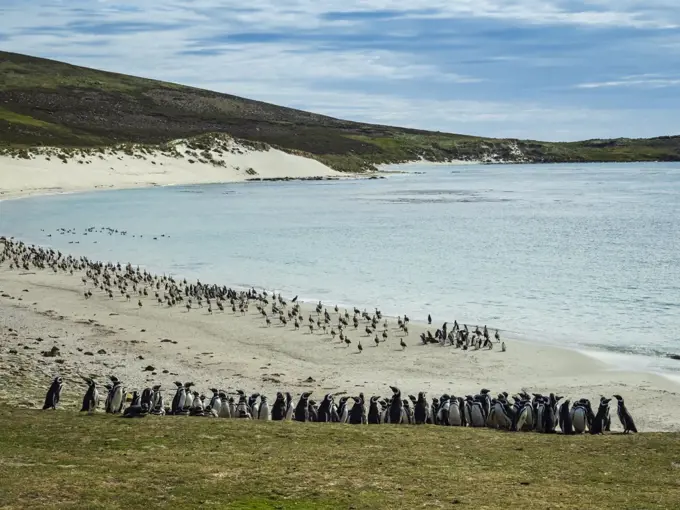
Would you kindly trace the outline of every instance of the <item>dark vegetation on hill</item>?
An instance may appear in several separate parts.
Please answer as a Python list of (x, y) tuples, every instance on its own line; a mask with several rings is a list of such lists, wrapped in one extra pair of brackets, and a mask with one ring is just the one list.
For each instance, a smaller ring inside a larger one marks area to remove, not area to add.
[(0, 52), (0, 145), (23, 148), (35, 146), (82, 147), (105, 146), (128, 142), (152, 144), (209, 133), (226, 133), (236, 138), (262, 142), (290, 151), (314, 157), (340, 170), (353, 171), (371, 168), (375, 164), (401, 162), (423, 158), (431, 161), (470, 160), (522, 162), (651, 161), (680, 161), (680, 136), (639, 139), (592, 140), (567, 143), (485, 138), (352, 122), (220, 93), (169, 83), (111, 73), (14, 53)]

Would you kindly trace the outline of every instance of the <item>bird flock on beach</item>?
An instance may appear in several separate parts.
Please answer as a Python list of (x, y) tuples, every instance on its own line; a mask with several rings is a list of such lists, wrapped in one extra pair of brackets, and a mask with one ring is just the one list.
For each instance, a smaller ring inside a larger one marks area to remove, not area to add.
[[(214, 284), (192, 283), (165, 275), (159, 276), (129, 264), (93, 262), (86, 257), (77, 258), (53, 250), (4, 239), (5, 247), (0, 256), (0, 264), (8, 260), (10, 269), (38, 269), (73, 274), (82, 272), (83, 295), (86, 300), (92, 298), (96, 292), (112, 300), (116, 298), (136, 303), (140, 311), (151, 298), (156, 306), (184, 310), (187, 314), (197, 309), (208, 315), (229, 313), (238, 316), (248, 315), (251, 306), (255, 306), (257, 314), (268, 328), (275, 324), (314, 334), (330, 335), (332, 340), (337, 339), (347, 347), (355, 344), (358, 354), (364, 351), (362, 340), (377, 347), (391, 337), (399, 338), (399, 349), (404, 350), (408, 347), (410, 318), (406, 315), (398, 317), (393, 328), (378, 308), (372, 313), (357, 308), (341, 311), (336, 304), (333, 309), (335, 318), (320, 301), (313, 312), (305, 317), (297, 296), (288, 301), (279, 293), (255, 290), (237, 290)], [(487, 327), (475, 326), (473, 331), (467, 324), (460, 325), (455, 320), (451, 327), (447, 321), (433, 333), (430, 329), (419, 334), (421, 344), (436, 344), (468, 350), (492, 350), (495, 342), (504, 353), (507, 346), (496, 329), (493, 342)], [(428, 326), (432, 326), (433, 318), (428, 314)]]
[[(127, 418), (144, 417), (148, 415), (164, 415), (243, 419), (247, 420), (343, 423), (358, 425), (398, 424), (407, 425), (433, 425), (500, 429), (498, 430), (555, 434), (558, 428), (564, 434), (600, 434), (610, 431), (611, 424), (610, 407), (611, 398), (602, 396), (594, 413), (590, 400), (582, 398), (572, 403), (553, 393), (547, 396), (523, 391), (511, 396), (505, 391), (492, 398), (490, 390), (483, 388), (478, 394), (461, 397), (445, 394), (438, 398), (428, 399), (424, 391), (404, 398), (399, 387), (390, 386), (392, 394), (388, 397), (372, 396), (367, 400), (362, 392), (357, 396), (342, 396), (336, 402), (336, 396), (328, 393), (318, 402), (311, 398), (313, 392), (303, 392), (295, 403), (291, 393), (278, 392), (272, 404), (265, 395), (257, 393), (247, 395), (242, 389), (230, 395), (213, 387), (211, 398), (194, 390), (192, 382), (175, 382), (176, 389), (171, 402), (167, 405), (160, 385), (133, 391), (130, 399), (122, 381), (110, 375), (111, 383), (105, 385), (107, 391), (104, 406), (106, 413), (119, 414)], [(94, 413), (99, 407), (100, 398), (96, 380), (83, 377), (87, 387), (80, 412)], [(624, 433), (638, 431), (621, 395), (613, 395), (617, 400), (617, 411)], [(62, 377), (55, 377), (47, 393), (43, 409), (56, 409), (63, 386)]]
[[(249, 395), (240, 390), (232, 394), (211, 387), (211, 398), (192, 389), (194, 383), (177, 381), (173, 400), (166, 406), (160, 384), (129, 394), (118, 377), (110, 376), (104, 406), (106, 412), (127, 417), (141, 417), (149, 415), (182, 415), (206, 417), (360, 424), (428, 424), (454, 426), (487, 427), (511, 431), (532, 431), (555, 434), (558, 427), (563, 434), (586, 433), (598, 434), (609, 431), (611, 423), (609, 408), (611, 399), (602, 396), (595, 412), (589, 399), (581, 398), (572, 402), (552, 393), (545, 395), (523, 391), (512, 395), (502, 391), (494, 399), (488, 389), (482, 389), (477, 395), (455, 396), (449, 393), (429, 400), (424, 391), (404, 399), (398, 387), (391, 387), (392, 396), (344, 396), (325, 394), (319, 403), (311, 398), (312, 392), (302, 393), (295, 404), (292, 394), (279, 392), (271, 404), (265, 395), (257, 393)], [(360, 335), (356, 342), (358, 354), (364, 350), (361, 339), (372, 341), (378, 346), (393, 336), (399, 339), (400, 349), (406, 349), (410, 322), (408, 316), (398, 317), (396, 328), (390, 329), (388, 321), (377, 308), (372, 314), (354, 307), (353, 313), (334, 307), (336, 323), (320, 301), (306, 318), (296, 297), (289, 301), (280, 294), (254, 290), (239, 291), (223, 286), (177, 280), (172, 277), (155, 275), (130, 265), (96, 262), (84, 257), (76, 258), (51, 249), (27, 245), (10, 239), (0, 238), (5, 248), (0, 254), (0, 265), (8, 261), (10, 269), (39, 269), (72, 274), (81, 273), (84, 299), (92, 299), (95, 291), (111, 299), (136, 300), (140, 310), (149, 299), (154, 299), (157, 306), (182, 309), (187, 313), (196, 313), (197, 308), (210, 315), (230, 312), (235, 316), (245, 316), (253, 305), (267, 328), (275, 321), (296, 330), (308, 330), (310, 335), (321, 332), (349, 346), (354, 342), (349, 336)], [(506, 349), (497, 330), (492, 341), (487, 326), (472, 329), (455, 321), (452, 327), (445, 323), (433, 333), (429, 330), (420, 334), (422, 344), (447, 345), (465, 350), (492, 349), (495, 343)], [(83, 377), (87, 385), (81, 411), (94, 412), (99, 408), (99, 389), (95, 379)], [(62, 377), (55, 377), (47, 393), (43, 409), (55, 409), (59, 403), (63, 382)], [(618, 402), (617, 412), (625, 432), (638, 432), (621, 395), (614, 395)], [(428, 327), (432, 325), (432, 316), (427, 316)]]

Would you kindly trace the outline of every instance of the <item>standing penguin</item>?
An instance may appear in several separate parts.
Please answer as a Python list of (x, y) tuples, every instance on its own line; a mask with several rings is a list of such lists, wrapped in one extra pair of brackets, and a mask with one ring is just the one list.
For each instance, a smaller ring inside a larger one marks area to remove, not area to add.
[(414, 422), (418, 425), (426, 423), (428, 415), (428, 403), (425, 397), (425, 392), (418, 392), (418, 398), (415, 404), (414, 415)]
[(110, 376), (113, 386), (109, 393), (109, 399), (108, 397), (109, 404), (106, 410), (107, 413), (115, 413), (113, 414), (121, 413), (125, 402), (125, 392), (121, 382), (114, 376)]
[(88, 385), (88, 388), (83, 400), (81, 411), (82, 412), (94, 413), (99, 405), (99, 396), (95, 381), (91, 379), (83, 377), (83, 378)]
[(186, 398), (186, 390), (182, 383), (176, 380), (175, 384), (177, 388), (176, 392), (173, 398), (171, 409), (172, 414), (179, 414), (183, 409)]
[(367, 419), (367, 424), (381, 424), (382, 422), (381, 415), (381, 411), (378, 405), (379, 396), (372, 396), (370, 399), (369, 409)]
[(571, 415), (569, 406), (571, 401), (568, 399), (559, 407), (559, 425), (561, 430), (563, 434), (567, 435), (571, 435), (574, 433), (572, 423)]
[(575, 402), (571, 409), (570, 414), (570, 418), (572, 425), (574, 433), (581, 434), (585, 432), (587, 428), (588, 424), (587, 410), (582, 400), (578, 400), (580, 401)]
[(633, 419), (631, 415), (627, 409), (625, 405), (623, 397), (619, 395), (614, 395), (618, 402), (618, 406), (617, 413), (619, 417), (621, 423), (624, 430), (624, 434), (631, 432), (636, 433), (638, 432)]
[(332, 422), (331, 418), (333, 403), (333, 394), (326, 394), (321, 404), (318, 409), (317, 414), (317, 421), (326, 423), (327, 422)]
[(594, 419), (590, 428), (590, 434), (601, 434), (604, 432), (605, 422), (608, 411), (610, 399), (607, 399), (603, 397), (600, 402), (597, 413)]
[(267, 401), (267, 397), (261, 394), (260, 399), (260, 404), (258, 410), (258, 416), (257, 414), (259, 420), (270, 421), (269, 407)]
[(153, 386), (153, 390), (152, 407), (151, 406), (152, 413), (156, 413), (162, 410), (164, 411), (163, 407), (163, 398), (161, 390), (161, 385), (159, 384)]
[(271, 419), (275, 421), (283, 421), (286, 417), (286, 412), (287, 408), (286, 401), (284, 396), (281, 392), (277, 392), (276, 399), (272, 408)]
[(363, 393), (361, 393), (359, 397), (354, 397), (354, 404), (351, 409), (349, 413), (349, 423), (357, 425), (366, 424), (365, 402)]
[(544, 405), (543, 416), (543, 433), (555, 433), (555, 413), (557, 402), (554, 393), (551, 393), (548, 402)]
[(63, 379), (60, 377), (55, 377), (46, 395), (43, 410), (52, 409), (56, 410), (56, 408), (59, 402), (60, 398), (61, 391), (63, 386)]
[(292, 395), (288, 392), (286, 394), (286, 403), (285, 420), (292, 420), (294, 412), (293, 399)]
[(221, 415), (220, 414), (221, 408), (221, 399), (219, 393), (219, 391), (215, 388), (210, 388), (213, 393), (209, 404), (210, 408), (216, 412), (217, 416)]
[(239, 401), (236, 408), (235, 418), (248, 419), (252, 419), (252, 417), (249, 406), (248, 406), (246, 398), (245, 393), (239, 390)]
[(296, 406), (293, 414), (293, 418), (295, 421), (304, 422), (309, 421), (309, 417), (308, 404), (309, 398), (313, 392), (303, 392)]
[(230, 418), (232, 417), (228, 398), (225, 392), (219, 392), (220, 400), (220, 410), (218, 414), (219, 418)]
[(349, 414), (349, 411), (347, 407), (347, 402), (350, 398), (345, 396), (340, 399), (338, 408), (337, 413), (338, 419), (338, 423), (347, 423)]
[(398, 387), (390, 386), (391, 390), (393, 391), (393, 395), (388, 415), (389, 420), (388, 423), (395, 424), (400, 424), (403, 422), (403, 418), (404, 412), (403, 403), (401, 399), (401, 392)]

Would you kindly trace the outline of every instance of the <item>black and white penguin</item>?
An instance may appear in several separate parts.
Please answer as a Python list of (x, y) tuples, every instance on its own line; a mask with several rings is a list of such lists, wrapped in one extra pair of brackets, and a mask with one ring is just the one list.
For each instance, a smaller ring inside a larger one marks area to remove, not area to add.
[(63, 385), (63, 379), (60, 377), (55, 377), (52, 382), (47, 392), (43, 408), (43, 410), (51, 409), (55, 410), (59, 402), (62, 389)]
[(287, 392), (286, 395), (286, 408), (285, 419), (288, 420), (292, 420), (294, 412), (293, 399), (292, 395), (291, 394)]
[(317, 414), (317, 420), (315, 421), (326, 423), (332, 421), (332, 410), (334, 402), (333, 395), (331, 394), (326, 394), (321, 404), (318, 409)]
[(277, 392), (276, 400), (273, 405), (271, 415), (271, 419), (275, 421), (283, 421), (286, 417), (286, 411), (287, 409), (286, 400), (282, 392)]
[(96, 382), (92, 379), (87, 378), (83, 377), (83, 378), (88, 385), (88, 388), (84, 397), (81, 412), (94, 413), (99, 405), (99, 394), (96, 386)]
[(173, 398), (171, 406), (171, 410), (172, 414), (178, 414), (184, 407), (185, 400), (186, 394), (186, 390), (182, 383), (176, 380), (175, 384), (177, 388), (176, 392)]
[(239, 391), (239, 401), (236, 407), (235, 412), (235, 418), (244, 419), (252, 419), (252, 417), (249, 406), (248, 406), (245, 394), (241, 391)]
[(258, 414), (258, 407), (257, 400), (260, 395), (259, 393), (253, 393), (248, 399), (248, 406), (250, 410), (251, 414), (251, 415), (254, 419), (257, 418)]
[(220, 402), (220, 410), (218, 414), (219, 417), (227, 419), (232, 417), (228, 398), (225, 392), (219, 392)]
[(112, 388), (109, 393), (109, 406), (106, 410), (107, 413), (111, 413), (116, 414), (121, 413), (126, 399), (125, 400), (126, 393), (122, 385), (122, 382), (118, 380), (115, 376), (109, 376), (113, 384)]
[(211, 388), (212, 393), (213, 392), (209, 405), (212, 411), (213, 409), (217, 415), (218, 416), (220, 415), (221, 407), (221, 399), (219, 393), (219, 391), (215, 388)]
[(513, 422), (510, 410), (504, 395), (499, 395), (499, 397), (494, 405), (495, 424), (497, 428), (505, 430), (511, 430)]
[(557, 402), (554, 393), (551, 393), (548, 400), (543, 407), (543, 424), (542, 428), (544, 433), (555, 433), (555, 413)]
[(296, 406), (293, 414), (293, 418), (295, 421), (304, 422), (309, 421), (309, 417), (308, 404), (309, 398), (313, 392), (303, 392)]
[(267, 397), (263, 395), (260, 395), (260, 404), (258, 408), (258, 413), (257, 415), (259, 420), (268, 421), (270, 420), (269, 406), (267, 402)]
[(481, 398), (474, 398), (469, 403), (469, 407), (470, 421), (469, 423), (471, 427), (483, 427), (486, 421), (485, 416), (484, 408), (482, 403)]
[(401, 399), (401, 392), (398, 387), (390, 386), (391, 390), (393, 391), (393, 395), (388, 415), (388, 423), (395, 424), (400, 424), (404, 422), (404, 412), (403, 403)]
[(516, 430), (524, 432), (534, 430), (534, 408), (530, 400), (525, 400), (520, 404), (521, 408), (519, 412), (519, 415), (516, 421)]
[(623, 397), (619, 395), (614, 395), (618, 402), (617, 414), (618, 414), (620, 421), (622, 425), (624, 434), (631, 432), (636, 433), (638, 432), (633, 419), (631, 415), (627, 409), (625, 405)]
[(194, 394), (190, 388), (195, 384), (192, 382), (188, 382), (184, 384), (185, 392), (185, 397), (184, 404), (181, 410), (190, 409), (193, 407)]
[(439, 400), (439, 406), (436, 413), (436, 418), (435, 423), (437, 424), (446, 426), (450, 424), (449, 421), (449, 417), (451, 409), (451, 398), (448, 394), (443, 394)]
[(338, 416), (338, 423), (347, 423), (349, 418), (349, 410), (347, 404), (350, 397), (345, 396), (340, 399), (338, 408), (337, 412)]
[(140, 406), (141, 404), (141, 399), (140, 395), (138, 391), (134, 390), (131, 399), (131, 406)]
[(425, 397), (425, 392), (419, 392), (417, 400), (414, 407), (414, 423), (418, 425), (425, 424), (427, 420), (428, 416), (428, 409), (429, 405)]
[[(605, 432), (607, 432), (611, 431), (611, 419), (610, 410), (608, 406), (607, 408), (606, 415), (604, 419), (604, 426), (603, 428)], [(606, 398), (603, 396), (601, 396), (601, 400)]]
[(601, 398), (597, 413), (594, 419), (590, 428), (590, 434), (601, 434), (604, 432), (605, 422), (608, 411), (610, 399), (605, 398)]
[(154, 393), (153, 396), (153, 402), (152, 406), (151, 413), (155, 415), (165, 415), (166, 413), (164, 403), (164, 398), (161, 389), (161, 385), (155, 385), (153, 388)]
[(379, 406), (378, 401), (381, 398), (378, 396), (372, 396), (370, 399), (369, 409), (367, 419), (367, 424), (382, 424), (382, 411)]
[(144, 403), (148, 405), (149, 410), (153, 410), (153, 391), (151, 388), (147, 387), (142, 391), (140, 403)]
[(489, 394), (490, 390), (486, 389), (482, 389), (480, 392), (481, 399), (474, 399), (480, 401), (484, 410), (484, 417), (486, 418), (489, 414), (491, 410), (491, 398)]
[(356, 425), (366, 424), (365, 398), (362, 392), (359, 397), (353, 397), (354, 403), (349, 413), (349, 423)]
[(563, 434), (570, 435), (574, 433), (571, 416), (570, 409), (570, 400), (566, 399), (560, 406), (559, 411), (559, 426)]
[(588, 423), (587, 411), (581, 399), (573, 404), (570, 413), (570, 417), (574, 433), (579, 434), (583, 434), (587, 429)]
[(142, 418), (146, 416), (149, 412), (149, 408), (147, 404), (138, 404), (136, 405), (132, 405), (128, 407), (124, 410), (123, 417), (126, 418)]

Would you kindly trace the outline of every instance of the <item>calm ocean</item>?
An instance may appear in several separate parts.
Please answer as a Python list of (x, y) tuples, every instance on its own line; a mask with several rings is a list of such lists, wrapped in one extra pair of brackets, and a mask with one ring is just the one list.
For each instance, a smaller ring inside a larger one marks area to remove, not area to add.
[[(131, 262), (159, 272), (234, 286), (256, 286), (334, 305), (354, 305), (422, 319), (431, 313), (437, 325), (447, 320), (498, 327), (514, 336), (595, 351), (630, 368), (680, 371), (680, 362), (663, 358), (668, 353), (680, 354), (680, 164), (449, 166), (406, 166), (407, 173), (380, 180), (256, 183), (126, 190), (28, 198), (0, 203), (0, 234), (101, 260)], [(127, 235), (101, 233), (102, 226), (125, 231)], [(75, 234), (59, 234), (58, 228), (75, 229)]]

